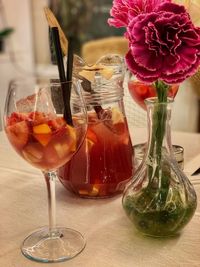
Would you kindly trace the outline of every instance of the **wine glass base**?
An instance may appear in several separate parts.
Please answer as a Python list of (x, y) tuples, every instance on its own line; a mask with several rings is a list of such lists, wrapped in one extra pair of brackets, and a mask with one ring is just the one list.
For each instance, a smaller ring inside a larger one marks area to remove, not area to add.
[(23, 255), (32, 260), (39, 262), (60, 262), (68, 260), (78, 255), (84, 248), (86, 244), (84, 237), (77, 231), (69, 228), (58, 227), (50, 237), (49, 228), (43, 228), (38, 230), (27, 237), (24, 241), (21, 248)]

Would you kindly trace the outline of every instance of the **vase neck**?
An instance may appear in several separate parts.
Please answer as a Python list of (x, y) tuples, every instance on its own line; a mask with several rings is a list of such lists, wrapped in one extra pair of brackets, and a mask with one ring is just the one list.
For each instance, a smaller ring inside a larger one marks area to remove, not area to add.
[(171, 116), (173, 100), (169, 99), (166, 103), (159, 103), (157, 102), (157, 98), (151, 98), (146, 101), (147, 108), (148, 124), (148, 146), (149, 150), (154, 151), (154, 153), (158, 153), (159, 149), (159, 148), (164, 147), (169, 152), (171, 152), (172, 148), (171, 139)]

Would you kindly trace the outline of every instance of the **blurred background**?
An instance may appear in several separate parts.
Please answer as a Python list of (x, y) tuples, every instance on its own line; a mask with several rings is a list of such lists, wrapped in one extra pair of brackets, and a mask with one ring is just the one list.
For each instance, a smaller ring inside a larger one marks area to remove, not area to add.
[[(56, 68), (51, 63), (49, 47), (49, 35), (47, 22), (44, 13), (43, 9), (46, 5), (52, 10), (59, 22), (67, 37), (70, 36), (75, 40), (75, 53), (83, 57), (88, 63), (93, 63), (101, 56), (108, 53), (118, 53), (124, 56), (128, 48), (127, 40), (123, 37), (124, 30), (111, 27), (107, 24), (107, 21), (112, 4), (112, 0), (22, 0), (18, 1), (8, 0), (0, 0), (0, 111), (2, 115), (7, 88), (10, 80), (17, 76), (24, 75), (28, 75), (36, 71), (42, 74), (48, 75), (56, 72)], [(199, 132), (200, 130), (199, 122), (200, 106), (199, 102), (200, 80), (198, 74), (194, 78), (186, 81), (182, 84), (175, 101), (173, 113), (173, 129), (178, 131)], [(146, 115), (144, 111), (133, 102), (127, 90), (125, 85), (125, 96), (124, 101), (129, 123), (139, 127), (145, 126), (146, 120)], [(200, 0), (176, 0), (178, 2), (186, 5), (195, 24), (200, 26)]]

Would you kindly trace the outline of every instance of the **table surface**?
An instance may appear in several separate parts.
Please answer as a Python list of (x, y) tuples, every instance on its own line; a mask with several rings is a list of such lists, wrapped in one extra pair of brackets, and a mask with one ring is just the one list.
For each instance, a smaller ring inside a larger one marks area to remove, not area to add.
[[(58, 225), (70, 227), (80, 231), (85, 237), (87, 241), (86, 247), (81, 254), (67, 262), (51, 264), (51, 266), (86, 267), (130, 267), (134, 266), (139, 267), (163, 267), (191, 267), (200, 266), (200, 210), (199, 205), (193, 218), (179, 237), (171, 239), (157, 239), (141, 236), (134, 228), (122, 209), (121, 200), (121, 196), (113, 198), (99, 200), (85, 199), (78, 198), (67, 191), (58, 181), (56, 185), (57, 201), (57, 221)], [(41, 173), (20, 158), (8, 143), (3, 133), (1, 131), (0, 136), (0, 218), (0, 267), (30, 267), (47, 265), (28, 260), (21, 254), (20, 247), (22, 241), (29, 233), (37, 228), (48, 224), (46, 185)], [(200, 152), (200, 134), (174, 132), (172, 135), (173, 144), (178, 144), (184, 147), (185, 151), (185, 158), (186, 172), (191, 171), (191, 163), (194, 158), (200, 165), (200, 155), (198, 160), (197, 156)], [(134, 144), (146, 141), (146, 133), (145, 129), (130, 129), (131, 135)], [(200, 185), (194, 185), (198, 196), (200, 193)], [(193, 166), (194, 169), (199, 166)]]

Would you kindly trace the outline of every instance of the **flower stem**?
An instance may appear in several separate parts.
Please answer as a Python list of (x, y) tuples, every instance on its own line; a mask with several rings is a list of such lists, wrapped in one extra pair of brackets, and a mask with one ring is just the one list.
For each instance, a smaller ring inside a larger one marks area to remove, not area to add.
[(163, 139), (165, 134), (166, 120), (167, 113), (166, 106), (167, 105), (162, 105), (162, 103), (167, 103), (167, 95), (169, 87), (169, 86), (164, 83), (161, 81), (156, 81), (155, 85), (157, 90), (158, 102), (157, 109), (154, 115), (156, 118), (157, 119), (153, 119), (153, 131), (155, 131), (156, 143), (156, 149), (157, 155), (158, 165), (160, 165), (162, 150)]
[(169, 86), (164, 83), (161, 81), (156, 81), (155, 85), (157, 92), (158, 103), (157, 104), (154, 108), (153, 112), (152, 131), (152, 135), (149, 154), (150, 158), (154, 160), (154, 162), (153, 166), (149, 166), (148, 170), (149, 180), (149, 185), (150, 187), (154, 186), (154, 179), (158, 179), (160, 180), (159, 184), (159, 188), (164, 189), (160, 195), (160, 198), (165, 202), (167, 196), (169, 184), (168, 173), (166, 173), (167, 169), (167, 167), (165, 172), (162, 168), (162, 150), (165, 133), (167, 114), (167, 107), (166, 105), (167, 101), (167, 97)]

